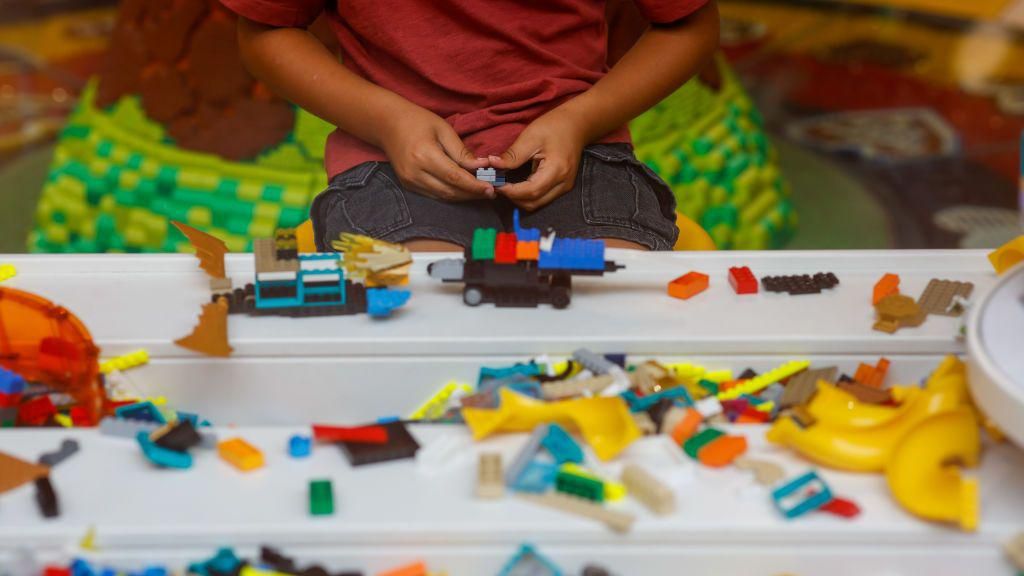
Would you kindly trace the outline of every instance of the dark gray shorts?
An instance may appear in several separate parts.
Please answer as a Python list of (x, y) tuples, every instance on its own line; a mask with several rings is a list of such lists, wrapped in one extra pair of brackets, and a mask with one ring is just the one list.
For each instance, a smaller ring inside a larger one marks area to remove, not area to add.
[[(514, 205), (499, 194), (498, 199), (464, 202), (443, 202), (402, 189), (390, 163), (368, 161), (334, 177), (328, 188), (315, 199), (311, 211), (317, 248), (322, 251), (330, 250), (330, 242), (344, 232), (356, 233), (398, 243), (416, 239), (440, 240), (468, 246), (475, 228), (490, 228), (511, 232)], [(574, 188), (544, 207), (529, 213), (521, 212), (521, 227), (553, 230), (561, 237), (620, 239), (637, 243), (654, 250), (672, 250), (678, 235), (675, 219), (675, 199), (667, 184), (635, 157), (630, 146), (625, 144), (600, 144), (587, 147), (584, 151)]]

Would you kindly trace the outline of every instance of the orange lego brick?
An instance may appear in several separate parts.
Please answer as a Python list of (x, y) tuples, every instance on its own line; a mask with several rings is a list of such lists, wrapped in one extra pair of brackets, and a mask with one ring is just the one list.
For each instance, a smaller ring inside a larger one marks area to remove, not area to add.
[(231, 464), (242, 471), (249, 471), (260, 468), (264, 466), (264, 456), (259, 450), (241, 438), (235, 438), (223, 441), (218, 444), (218, 453), (222, 459)]
[(877, 388), (881, 388), (891, 362), (885, 358), (881, 358), (875, 366), (871, 366), (863, 363), (859, 365), (854, 377), (855, 381), (866, 386)]
[(706, 466), (713, 467), (723, 467), (731, 463), (737, 458), (747, 451), (747, 442), (745, 436), (722, 436), (701, 448), (698, 454), (698, 460)]
[(518, 241), (516, 249), (516, 258), (520, 261), (535, 261), (539, 260), (539, 241)]
[(422, 562), (418, 562), (380, 573), (376, 576), (427, 576), (427, 570), (425, 564)]
[(675, 443), (681, 445), (696, 432), (703, 420), (702, 415), (696, 410), (691, 408), (686, 410), (685, 416), (675, 426), (671, 431), (671, 436)]
[(668, 295), (675, 298), (686, 300), (706, 290), (709, 285), (709, 279), (708, 275), (696, 271), (692, 271), (668, 283)]
[(895, 274), (887, 273), (874, 285), (872, 305), (876, 305), (882, 300), (888, 296), (899, 293), (900, 277)]

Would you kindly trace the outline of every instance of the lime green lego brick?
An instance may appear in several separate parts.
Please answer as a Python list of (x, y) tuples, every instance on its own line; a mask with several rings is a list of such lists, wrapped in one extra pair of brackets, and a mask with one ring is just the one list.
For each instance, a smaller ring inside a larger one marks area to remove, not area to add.
[(249, 238), (264, 238), (273, 236), (275, 230), (277, 226), (277, 219), (268, 219), (256, 217), (251, 222), (245, 233)]
[(263, 202), (255, 204), (253, 211), (253, 219), (263, 218), (262, 219), (277, 221), (282, 210), (282, 206)]
[(178, 173), (176, 181), (177, 186), (189, 188), (197, 190), (212, 191), (216, 190), (219, 184), (221, 179), (217, 174), (213, 173), (181, 169)]
[(310, 161), (302, 147), (294, 143), (288, 142), (284, 142), (261, 155), (255, 160), (255, 164), (268, 167), (282, 169), (290, 169), (295, 166), (309, 163)]
[(252, 202), (259, 200), (262, 196), (264, 185), (254, 182), (242, 181), (235, 192), (238, 199)]
[(286, 188), (281, 199), (282, 203), (286, 206), (291, 207), (308, 206), (310, 203), (310, 195), (308, 190), (295, 188)]
[(191, 226), (201, 229), (211, 226), (213, 221), (212, 212), (208, 207), (202, 206), (194, 206), (189, 209), (186, 218), (186, 222)]
[(63, 244), (67, 243), (70, 237), (70, 231), (60, 223), (55, 221), (44, 230), (46, 241), (51, 244)]
[(495, 256), (495, 247), (497, 234), (497, 230), (488, 228), (489, 229), (476, 229), (473, 236), (471, 248), (472, 260), (493, 260)]

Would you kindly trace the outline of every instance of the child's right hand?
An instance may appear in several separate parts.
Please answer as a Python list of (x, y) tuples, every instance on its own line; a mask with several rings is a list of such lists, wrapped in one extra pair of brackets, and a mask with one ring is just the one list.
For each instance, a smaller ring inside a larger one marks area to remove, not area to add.
[(488, 158), (477, 158), (471, 153), (451, 126), (439, 116), (423, 108), (410, 103), (399, 111), (391, 115), (392, 121), (385, 127), (381, 136), (381, 144), (403, 186), (412, 191), (444, 201), (463, 201), (495, 198), (494, 185), (475, 179), (475, 169), (489, 166)]

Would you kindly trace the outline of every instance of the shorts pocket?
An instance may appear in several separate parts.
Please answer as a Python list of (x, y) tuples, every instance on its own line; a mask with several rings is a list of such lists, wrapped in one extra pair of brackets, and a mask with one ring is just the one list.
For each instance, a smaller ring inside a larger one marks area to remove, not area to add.
[(584, 218), (589, 225), (606, 225), (619, 226), (651, 233), (664, 240), (666, 245), (658, 249), (671, 249), (679, 232), (675, 224), (675, 198), (669, 186), (648, 167), (637, 159), (630, 148), (624, 145), (596, 145), (584, 149), (582, 171), (582, 205)]
[(314, 200), (311, 211), (317, 248), (322, 251), (331, 250), (330, 242), (346, 231), (382, 239), (412, 224), (411, 214), (402, 189), (389, 165), (382, 162), (367, 162), (336, 176), (326, 190)]

